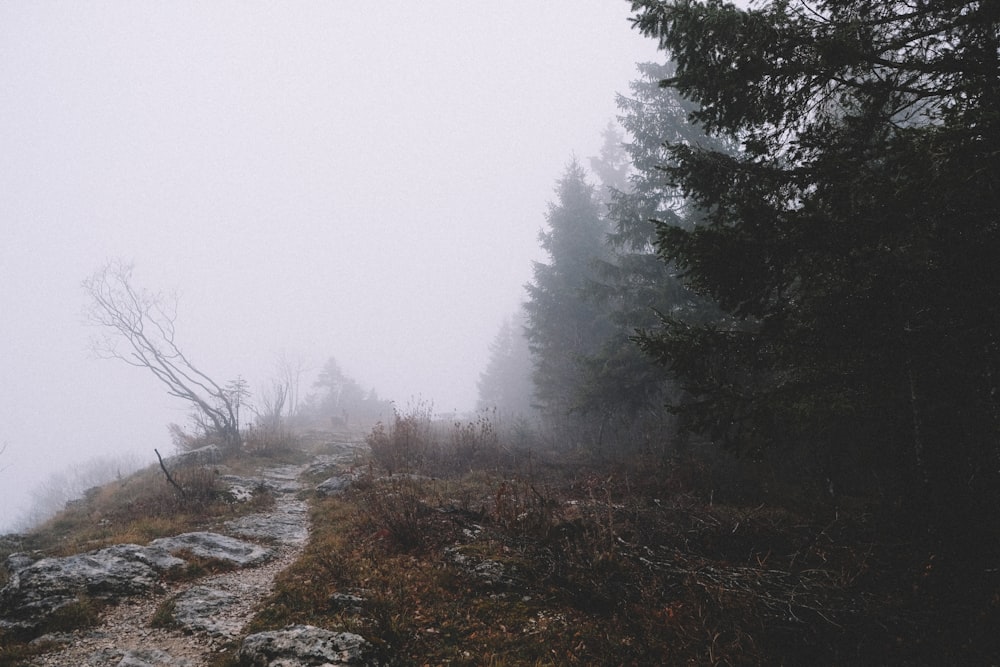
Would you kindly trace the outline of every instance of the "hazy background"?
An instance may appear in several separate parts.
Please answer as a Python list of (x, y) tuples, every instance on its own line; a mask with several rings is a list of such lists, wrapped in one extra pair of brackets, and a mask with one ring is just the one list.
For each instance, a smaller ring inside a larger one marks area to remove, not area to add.
[(178, 290), (180, 345), (201, 368), (222, 382), (242, 373), (254, 390), (273, 375), (280, 354), (315, 369), (331, 355), (361, 384), (403, 404), (418, 394), (442, 411), (471, 410), (490, 341), (502, 319), (520, 303), (553, 185), (574, 153), (582, 159), (599, 152), (601, 129), (615, 116), (615, 92), (626, 92), (636, 62), (657, 59), (655, 44), (631, 30), (625, 0), (398, 1), (367, 3), (329, 1), (312, 3), (198, 2), (0, 2), (0, 445), (0, 530), (24, 512), (27, 491), (52, 473), (100, 455), (135, 453), (146, 459), (171, 447), (166, 424), (186, 421), (187, 405), (170, 399), (149, 373), (89, 356), (80, 282), (111, 257), (135, 261), (135, 283), (156, 290)]

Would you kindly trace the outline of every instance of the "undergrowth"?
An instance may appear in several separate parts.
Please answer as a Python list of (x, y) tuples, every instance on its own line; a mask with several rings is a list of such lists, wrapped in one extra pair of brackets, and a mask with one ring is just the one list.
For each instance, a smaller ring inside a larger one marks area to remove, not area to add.
[[(955, 571), (940, 571), (934, 547), (893, 532), (861, 504), (825, 508), (815, 504), (741, 503), (735, 489), (717, 491), (691, 483), (714, 475), (688, 460), (638, 456), (614, 464), (564, 452), (549, 456), (506, 448), (502, 429), (432, 423), (429, 413), (398, 415), (393, 425), (376, 428), (369, 437), (373, 463), (345, 494), (313, 502), (311, 541), (301, 559), (278, 578), (274, 593), (248, 628), (251, 633), (301, 622), (362, 635), (376, 646), (384, 664), (529, 665), (703, 665), (986, 664), (999, 648), (992, 630), (1000, 619), (1000, 579), (995, 572), (979, 572), (980, 582), (965, 599), (945, 595)], [(928, 614), (937, 603), (948, 620), (931, 625)]]
[[(272, 593), (244, 631), (250, 633), (301, 623), (360, 634), (375, 646), (378, 661), (386, 665), (892, 665), (995, 664), (1000, 653), (1000, 576), (995, 565), (951, 561), (941, 546), (919, 539), (881, 517), (859, 498), (828, 504), (767, 496), (765, 485), (743, 484), (737, 475), (692, 456), (670, 458), (636, 453), (628, 459), (608, 461), (569, 451), (545, 452), (509, 446), (510, 436), (489, 414), (467, 423), (440, 423), (424, 408), (402, 415), (370, 432), (371, 461), (354, 465), (351, 486), (339, 495), (311, 500), (311, 538), (299, 560), (278, 576)], [(227, 510), (208, 495), (197, 516), (223, 516)], [(212, 667), (234, 667), (234, 651), (212, 657)], [(169, 603), (160, 610), (156, 622), (170, 625)], [(182, 518), (153, 512), (168, 525)], [(0, 650), (30, 652), (27, 646), (9, 646)], [(1, 657), (0, 664), (17, 664), (16, 658)]]
[[(38, 557), (65, 556), (125, 543), (145, 544), (154, 539), (212, 527), (226, 520), (266, 509), (275, 503), (273, 495), (263, 486), (256, 488), (249, 502), (235, 502), (219, 479), (221, 466), (227, 471), (256, 470), (263, 457), (271, 464), (276, 460), (301, 460), (306, 454), (281, 451), (256, 450), (251, 456), (227, 459), (216, 466), (186, 466), (171, 471), (171, 476), (183, 493), (168, 482), (159, 467), (150, 467), (125, 478), (92, 490), (79, 500), (69, 503), (63, 511), (26, 534), (3, 536), (0, 540), (0, 564), (14, 552), (29, 552)], [(29, 637), (48, 632), (66, 632), (93, 626), (98, 622), (102, 604), (99, 600), (83, 596), (58, 610), (44, 624), (28, 633), (0, 630), (0, 666), (23, 664), (23, 660), (48, 650), (44, 644), (27, 644)], [(227, 562), (185, 555), (186, 565), (166, 573), (167, 580), (188, 580), (232, 568)], [(5, 567), (0, 567), (0, 587), (7, 583), (9, 575)]]
[(257, 488), (250, 502), (236, 503), (227, 494), (215, 467), (186, 467), (172, 472), (173, 479), (186, 491), (183, 496), (167, 482), (159, 468), (150, 467), (131, 476), (96, 489), (86, 497), (70, 504), (61, 512), (27, 534), (0, 543), (0, 560), (13, 551), (31, 551), (47, 556), (64, 556), (123, 543), (144, 544), (159, 537), (174, 535), (196, 529), (210, 523), (265, 509), (273, 503), (273, 498), (266, 488)]

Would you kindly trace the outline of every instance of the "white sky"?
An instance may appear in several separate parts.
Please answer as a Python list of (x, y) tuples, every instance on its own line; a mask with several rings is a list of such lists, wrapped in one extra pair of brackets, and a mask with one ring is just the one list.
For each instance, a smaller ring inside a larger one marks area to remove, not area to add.
[(471, 409), (475, 401), (475, 384), (500, 321), (520, 303), (553, 185), (574, 153), (582, 159), (598, 153), (602, 128), (616, 115), (615, 93), (626, 92), (637, 62), (659, 59), (654, 43), (630, 29), (626, 0), (389, 0), (381, 3), (165, 1), (0, 2), (0, 442), (9, 445), (0, 462), (0, 527), (22, 512), (25, 492), (52, 473), (98, 455), (170, 449), (166, 423), (185, 421), (187, 407), (168, 398), (150, 374), (88, 356), (81, 281), (111, 257), (134, 261), (139, 285), (180, 292), (179, 334), (183, 349), (208, 373), (224, 381), (241, 374), (257, 387), (270, 377), (281, 352), (317, 367), (330, 355), (363, 384), (403, 404), (418, 394), (443, 411)]

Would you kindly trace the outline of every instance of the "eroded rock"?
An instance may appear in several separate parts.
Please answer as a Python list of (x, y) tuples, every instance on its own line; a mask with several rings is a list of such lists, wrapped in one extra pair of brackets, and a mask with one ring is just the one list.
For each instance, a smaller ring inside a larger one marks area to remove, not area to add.
[(280, 507), (272, 513), (253, 514), (229, 521), (225, 524), (227, 529), (241, 536), (258, 539), (269, 539), (288, 544), (297, 544), (305, 541), (309, 535), (305, 517), (306, 512), (304, 504), (293, 506)]
[(173, 621), (180, 627), (189, 631), (200, 631), (213, 636), (232, 637), (238, 633), (241, 625), (240, 621), (225, 621), (220, 618), (219, 612), (228, 608), (236, 602), (238, 598), (234, 593), (203, 586), (194, 586), (174, 598)]
[(156, 547), (172, 553), (186, 552), (198, 557), (216, 559), (241, 567), (256, 565), (266, 561), (274, 555), (274, 550), (231, 537), (211, 532), (192, 532), (170, 537), (157, 539), (150, 543), (150, 547)]
[(359, 635), (346, 632), (334, 632), (307, 625), (292, 625), (281, 630), (258, 633), (245, 638), (238, 655), (241, 664), (251, 667), (275, 667), (282, 665), (318, 666), (323, 665), (376, 665), (372, 645)]
[(59, 558), (45, 558), (29, 563), (15, 559), (7, 563), (15, 565), (7, 584), (0, 592), (0, 617), (17, 620), (22, 627), (30, 627), (39, 623), (59, 609), (78, 600), (81, 595), (107, 600), (112, 600), (149, 591), (156, 585), (161, 572), (183, 565), (184, 561), (171, 555), (167, 550), (154, 546), (143, 547), (135, 544), (123, 544), (83, 554)]
[(223, 475), (218, 478), (220, 482), (226, 485), (226, 489), (223, 493), (233, 502), (239, 503), (248, 502), (253, 499), (255, 495), (266, 488), (262, 481), (258, 479), (253, 479), (232, 475)]

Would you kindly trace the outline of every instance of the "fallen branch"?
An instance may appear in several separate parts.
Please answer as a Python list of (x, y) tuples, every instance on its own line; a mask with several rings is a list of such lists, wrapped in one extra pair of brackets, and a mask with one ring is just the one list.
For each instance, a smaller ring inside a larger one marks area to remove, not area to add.
[(160, 466), (164, 473), (168, 482), (179, 492), (182, 498), (186, 499), (186, 494), (184, 490), (173, 478), (166, 467), (162, 458), (157, 449), (154, 448), (154, 452), (156, 453)]

